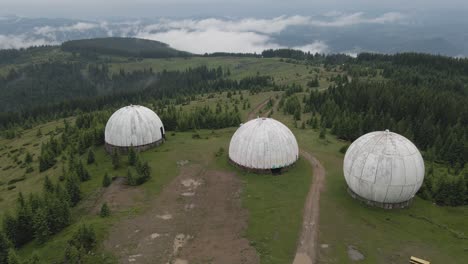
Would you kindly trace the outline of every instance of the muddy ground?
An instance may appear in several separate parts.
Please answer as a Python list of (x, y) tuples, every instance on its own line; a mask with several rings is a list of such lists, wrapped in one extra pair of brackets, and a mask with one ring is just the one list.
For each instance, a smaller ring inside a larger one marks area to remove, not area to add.
[(252, 264), (259, 263), (259, 258), (254, 248), (249, 245), (249, 241), (242, 236), (247, 226), (247, 210), (242, 208), (240, 199), (241, 181), (234, 173), (219, 171), (207, 171), (200, 166), (191, 164), (187, 164), (181, 168), (181, 173), (162, 192), (155, 200), (151, 201), (148, 209), (141, 215), (121, 221), (113, 227), (108, 238), (104, 244), (105, 248), (116, 255), (120, 263), (135, 263), (206, 264), (210, 263), (237, 264)]

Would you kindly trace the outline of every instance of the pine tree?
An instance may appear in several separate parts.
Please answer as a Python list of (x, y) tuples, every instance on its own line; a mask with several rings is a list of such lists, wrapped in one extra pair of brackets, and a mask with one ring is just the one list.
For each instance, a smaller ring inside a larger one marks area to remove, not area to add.
[(10, 248), (8, 254), (7, 262), (5, 263), (12, 264), (20, 264), (22, 263), (16, 253), (14, 249)]
[(24, 199), (21, 192), (17, 201), (16, 224), (16, 236), (15, 240), (17, 247), (25, 244), (33, 239), (33, 215), (31, 210), (29, 206)]
[(89, 149), (88, 151), (87, 160), (87, 164), (93, 164), (95, 161), (95, 155), (92, 149)]
[(4, 233), (0, 231), (0, 263), (9, 263), (7, 262), (8, 258), (8, 253), (10, 249), (12, 246), (12, 244)]
[(90, 226), (89, 226), (82, 224), (79, 228), (77, 232), (74, 234), (70, 243), (78, 248), (82, 248), (87, 252), (93, 249), (96, 245), (96, 235), (94, 229)]
[(47, 175), (46, 174), (44, 181), (43, 187), (44, 191), (51, 193), (54, 192), (54, 188), (55, 189), (53, 184)]
[(82, 254), (84, 254), (81, 250), (69, 242), (65, 250), (64, 263), (77, 264), (82, 263)]
[(136, 164), (137, 160), (137, 155), (133, 147), (130, 147), (128, 154), (128, 162), (130, 166), (134, 166)]
[(69, 203), (66, 201), (62, 201), (54, 194), (46, 194), (44, 198), (45, 202), (43, 208), (46, 213), (47, 222), (49, 230), (51, 234), (57, 233), (64, 228), (69, 225), (71, 216), (70, 211)]
[(326, 135), (326, 130), (323, 126), (320, 130), (319, 138), (321, 139), (325, 139)]
[(26, 164), (30, 164), (33, 160), (33, 157), (32, 156), (28, 151), (25, 156), (24, 161)]
[(132, 174), (130, 170), (131, 169), (128, 169), (127, 174), (127, 181), (128, 185), (133, 186), (137, 185), (136, 179), (135, 178)]
[(66, 185), (65, 183), (67, 193), (70, 198), (70, 204), (73, 208), (81, 199), (81, 193), (79, 184), (78, 180), (74, 177), (73, 176), (69, 176), (66, 181)]
[(34, 215), (38, 209), (42, 206), (42, 202), (40, 198), (39, 198), (37, 194), (30, 193), (28, 198), (28, 202), (30, 206), (32, 214)]
[(40, 264), (41, 262), (39, 257), (36, 251), (34, 251), (31, 257), (26, 263), (29, 264)]
[(17, 200), (17, 206), (20, 207), (25, 207), (26, 205), (26, 200), (25, 200), (23, 195), (22, 192), (19, 192)]
[(103, 187), (107, 187), (110, 186), (111, 182), (112, 182), (109, 176), (108, 175), (107, 171), (104, 175), (103, 179), (102, 184)]
[(112, 153), (112, 164), (114, 169), (118, 169), (120, 166), (120, 156), (117, 150), (114, 150)]
[(138, 163), (136, 170), (137, 169), (138, 176), (136, 184), (139, 185), (144, 183), (150, 179), (151, 177), (151, 168), (147, 162), (143, 163)]
[(75, 170), (76, 174), (82, 182), (90, 180), (91, 177), (89, 173), (84, 166), (80, 160), (79, 163), (76, 165)]
[(313, 129), (317, 129), (318, 127), (318, 121), (316, 117), (315, 116), (312, 120), (312, 127)]
[(110, 210), (107, 204), (108, 203), (104, 203), (101, 208), (100, 212), (100, 216), (103, 217), (108, 217), (110, 214)]
[(17, 219), (7, 212), (4, 216), (3, 219), (3, 231), (6, 236), (10, 242), (11, 241), (14, 245), (16, 245), (17, 231)]
[(301, 110), (300, 108), (296, 108), (294, 112), (294, 119), (296, 120), (300, 120), (301, 118)]
[(48, 224), (47, 220), (47, 216), (45, 210), (41, 207), (36, 213), (34, 217), (34, 235), (38, 242), (41, 244), (45, 243), (51, 234)]

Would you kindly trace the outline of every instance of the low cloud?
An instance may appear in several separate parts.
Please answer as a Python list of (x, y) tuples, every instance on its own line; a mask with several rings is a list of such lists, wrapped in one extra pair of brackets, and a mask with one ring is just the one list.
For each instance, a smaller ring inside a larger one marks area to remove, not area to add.
[(327, 53), (329, 52), (329, 48), (325, 42), (321, 41), (314, 41), (316, 42), (302, 46), (297, 46), (292, 48), (296, 49), (301, 50), (305, 52), (309, 52), (313, 54), (318, 53)]
[[(157, 23), (146, 25), (137, 31), (136, 37), (162, 41), (177, 49), (185, 50), (194, 53), (217, 52), (221, 51), (230, 52), (260, 52), (265, 49), (274, 48), (288, 48), (274, 42), (273, 37), (289, 27), (296, 26), (325, 27), (342, 27), (360, 24), (375, 24), (394, 23), (403, 19), (403, 15), (399, 13), (386, 13), (380, 16), (368, 18), (362, 13), (345, 14), (337, 12), (324, 14), (327, 19), (319, 20), (306, 16), (284, 16), (268, 19), (259, 19), (251, 18), (236, 20), (231, 20), (212, 18), (196, 20), (194, 19), (172, 20), (168, 19), (162, 19)], [(292, 47), (314, 53), (324, 53), (329, 52), (329, 48), (324, 41), (316, 40), (307, 45)]]
[(137, 35), (136, 37), (161, 41), (167, 43), (173, 48), (200, 54), (218, 52), (239, 52), (243, 53), (254, 52), (258, 53), (266, 49), (277, 48), (282, 47), (272, 42), (269, 36), (252, 32), (233, 32), (211, 29), (203, 31), (189, 31), (185, 29), (181, 30), (173, 30), (152, 34), (142, 33)]
[(248, 31), (267, 34), (278, 33), (290, 26), (301, 25), (306, 25), (310, 22), (310, 17), (300, 16), (293, 16), (289, 17), (283, 16), (273, 18), (271, 19), (260, 19), (250, 18), (238, 20), (227, 20), (212, 18), (197, 20), (190, 19), (178, 20), (174, 20), (162, 19), (159, 23), (147, 26), (142, 30), (147, 31), (156, 31), (177, 29), (194, 30), (211, 30), (216, 31), (239, 32), (244, 32)]
[(374, 17), (370, 17), (361, 12), (347, 14), (334, 11), (323, 14), (321, 17), (301, 16), (282, 16), (266, 19), (249, 18), (239, 19), (221, 19), (217, 18), (197, 19), (172, 19), (116, 21), (82, 22), (70, 23), (59, 26), (52, 26), (32, 27), (29, 32), (25, 32), (18, 35), (10, 36), (0, 35), (0, 48), (19, 48), (28, 46), (60, 43), (71, 38), (86, 38), (111, 36), (134, 37), (162, 41), (174, 48), (200, 54), (216, 52), (260, 52), (266, 49), (285, 48), (295, 48), (313, 53), (326, 53), (331, 51), (324, 41), (319, 39), (311, 39), (309, 44), (304, 45), (288, 46), (280, 45), (277, 41), (278, 35), (289, 28), (294, 26), (309, 27), (311, 31), (318, 27), (344, 27), (361, 24), (374, 24), (397, 23), (405, 19), (404, 15), (400, 13), (387, 13)]
[(83, 32), (99, 27), (100, 25), (92, 23), (79, 22), (72, 25), (67, 26), (51, 27), (52, 26), (36, 27), (35, 29), (35, 33), (39, 35), (43, 35), (50, 36), (50, 34), (60, 32)]
[(42, 38), (29, 37), (23, 34), (19, 35), (0, 35), (0, 49), (12, 49), (25, 48), (33, 46), (37, 46), (48, 45), (58, 44), (58, 43)]
[(406, 18), (402, 13), (396, 12), (392, 12), (386, 13), (380, 16), (372, 18), (365, 17), (364, 13), (360, 12), (349, 14), (329, 14), (334, 19), (328, 21), (320, 20), (311, 20), (309, 24), (313, 26), (324, 27), (343, 27), (362, 24), (379, 24), (394, 23), (402, 21)]

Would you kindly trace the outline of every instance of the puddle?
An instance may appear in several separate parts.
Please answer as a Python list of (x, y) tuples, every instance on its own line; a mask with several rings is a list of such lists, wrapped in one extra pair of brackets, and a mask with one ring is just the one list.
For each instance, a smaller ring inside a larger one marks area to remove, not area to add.
[(156, 215), (157, 218), (164, 220), (168, 220), (172, 219), (172, 215), (168, 213), (163, 214), (165, 215)]

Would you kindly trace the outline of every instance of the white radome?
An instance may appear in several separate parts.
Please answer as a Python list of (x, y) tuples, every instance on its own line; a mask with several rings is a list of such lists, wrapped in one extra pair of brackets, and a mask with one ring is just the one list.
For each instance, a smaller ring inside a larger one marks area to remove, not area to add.
[(392, 204), (405, 202), (413, 198), (423, 183), (425, 166), (423, 159), (417, 148), (411, 141), (400, 135), (387, 130), (368, 133), (360, 137), (351, 144), (346, 153), (344, 159), (344, 175), (349, 188), (356, 194), (365, 199), (376, 202)]
[(291, 165), (297, 161), (299, 153), (298, 145), (295, 137), (289, 128), (280, 122), (270, 118), (256, 118), (240, 126), (232, 137), (229, 148), (229, 158), (235, 163), (244, 167), (263, 170), (276, 169), (286, 167)]
[(163, 124), (158, 115), (147, 107), (136, 105), (131, 105), (118, 109), (109, 119), (105, 128), (105, 142), (113, 146), (120, 147), (134, 147), (148, 145), (163, 139), (163, 134), (165, 133)]

